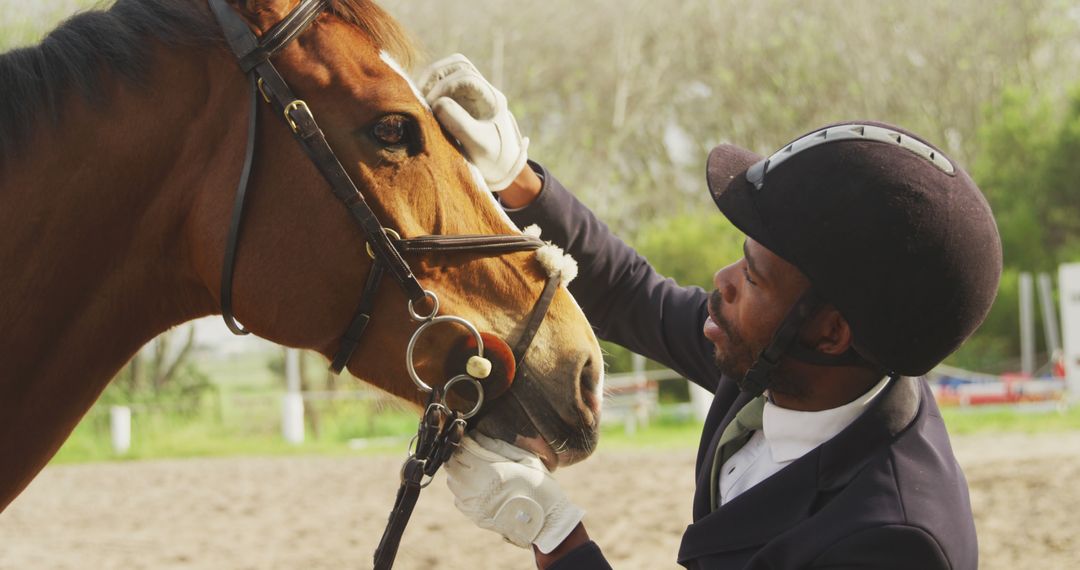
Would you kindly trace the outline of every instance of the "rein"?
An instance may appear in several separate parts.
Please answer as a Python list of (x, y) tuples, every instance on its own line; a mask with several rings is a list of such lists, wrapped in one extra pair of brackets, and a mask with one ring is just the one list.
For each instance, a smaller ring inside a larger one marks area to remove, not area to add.
[[(420, 392), (429, 394), (426, 408), (401, 473), (401, 485), (385, 531), (375, 555), (375, 569), (382, 570), (391, 568), (405, 527), (421, 490), (460, 444), (469, 419), (481, 412), (485, 404), (482, 380), (488, 376), (492, 364), (484, 358), (484, 344), (478, 329), (465, 318), (439, 315), (439, 297), (419, 284), (403, 254), (470, 252), (491, 255), (536, 250), (547, 245), (537, 237), (526, 235), (427, 235), (403, 240), (397, 232), (382, 225), (332, 150), (306, 102), (297, 98), (269, 59), (306, 30), (328, 7), (328, 0), (305, 0), (258, 39), (251, 31), (246, 21), (223, 0), (209, 0), (210, 6), (243, 73), (250, 77), (250, 105), (247, 145), (226, 242), (221, 285), (221, 305), (224, 322), (235, 335), (250, 334), (236, 319), (232, 307), (233, 276), (244, 206), (254, 161), (259, 96), (286, 122), (300, 146), (329, 184), (331, 192), (342, 202), (366, 237), (366, 250), (373, 261), (357, 309), (344, 334), (330, 368), (340, 374), (356, 349), (373, 313), (375, 293), (388, 272), (407, 296), (409, 316), (419, 325), (410, 339), (406, 356), (407, 371)], [(452, 377), (443, 387), (431, 387), (419, 377), (412, 359), (417, 340), (424, 331), (438, 323), (455, 323), (466, 328), (477, 343), (477, 355), (470, 358), (466, 373)], [(512, 350), (516, 363), (520, 365), (547, 313), (562, 276), (552, 270), (519, 339)], [(469, 412), (454, 411), (446, 402), (446, 394), (458, 383), (469, 383), (476, 389), (477, 401)], [(426, 300), (431, 306), (430, 313), (418, 313), (415, 305)]]

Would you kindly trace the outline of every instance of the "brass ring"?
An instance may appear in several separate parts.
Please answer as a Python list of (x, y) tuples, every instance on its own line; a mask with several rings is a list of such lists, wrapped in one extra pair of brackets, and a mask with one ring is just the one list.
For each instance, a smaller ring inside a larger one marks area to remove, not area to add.
[[(395, 230), (383, 227), (383, 230), (386, 235), (393, 240), (400, 241), (402, 237)], [(367, 253), (373, 260), (376, 258), (375, 253), (371, 245), (370, 240), (365, 245)]]

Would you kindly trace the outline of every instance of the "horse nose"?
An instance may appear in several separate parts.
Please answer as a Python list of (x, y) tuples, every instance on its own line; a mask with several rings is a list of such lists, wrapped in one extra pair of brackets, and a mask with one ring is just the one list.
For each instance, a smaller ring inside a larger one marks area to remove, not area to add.
[(587, 355), (579, 371), (578, 380), (578, 391), (581, 409), (585, 420), (588, 425), (594, 427), (598, 425), (602, 403), (601, 389), (602, 391), (603, 361), (594, 355)]

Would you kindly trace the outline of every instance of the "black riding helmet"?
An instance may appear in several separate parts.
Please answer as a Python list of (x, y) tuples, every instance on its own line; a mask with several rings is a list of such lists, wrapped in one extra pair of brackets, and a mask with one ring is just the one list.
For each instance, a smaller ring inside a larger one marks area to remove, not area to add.
[[(1002, 268), (1001, 242), (990, 207), (972, 179), (943, 153), (911, 133), (891, 125), (866, 121), (831, 125), (802, 136), (767, 158), (733, 145), (719, 145), (708, 155), (707, 178), (712, 197), (724, 215), (741, 231), (799, 269), (810, 280), (811, 288), (794, 306), (746, 377), (752, 389), (765, 390), (769, 372), (784, 355), (815, 364), (841, 364), (866, 361), (888, 373), (912, 376), (925, 374), (952, 352), (982, 323), (995, 297)], [(832, 357), (804, 348), (793, 340), (803, 321), (826, 301), (836, 307), (852, 327), (854, 354)]]

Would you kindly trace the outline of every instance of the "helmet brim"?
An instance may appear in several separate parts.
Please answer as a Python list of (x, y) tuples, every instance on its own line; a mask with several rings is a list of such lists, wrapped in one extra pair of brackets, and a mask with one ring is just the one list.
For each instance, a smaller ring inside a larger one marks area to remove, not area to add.
[(765, 158), (755, 153), (735, 145), (723, 144), (714, 148), (708, 156), (706, 177), (709, 190), (716, 205), (729, 221), (743, 233), (770, 249), (775, 245), (769, 235), (768, 226), (760, 214), (754, 200), (753, 193), (757, 191), (752, 183), (746, 178), (746, 170)]

